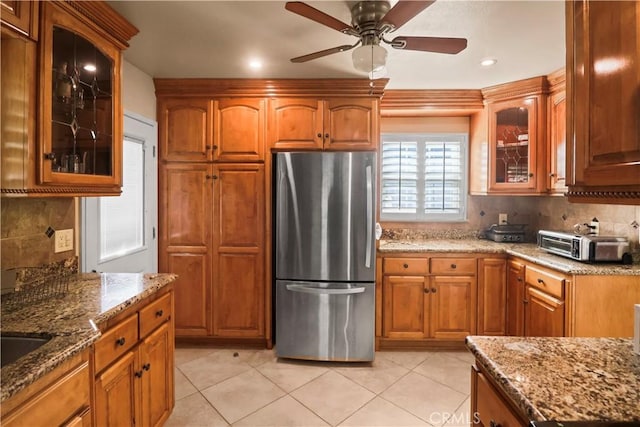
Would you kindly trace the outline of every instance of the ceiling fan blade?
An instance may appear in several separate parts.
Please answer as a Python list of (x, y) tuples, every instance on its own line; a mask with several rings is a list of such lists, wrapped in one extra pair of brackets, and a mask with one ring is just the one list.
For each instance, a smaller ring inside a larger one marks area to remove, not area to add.
[(305, 62), (322, 57), (332, 54), (346, 51), (354, 48), (357, 44), (355, 45), (344, 45), (324, 50), (319, 51), (309, 54), (290, 59), (292, 63), (300, 63)]
[(436, 1), (434, 0), (421, 1), (407, 0), (399, 0), (386, 14), (382, 19), (382, 23), (390, 25), (397, 29), (403, 25), (429, 6)]
[(329, 15), (302, 2), (287, 2), (285, 5), (285, 9), (304, 17), (334, 29), (343, 33), (357, 35), (357, 33), (353, 27)]
[(461, 38), (429, 37), (406, 37), (400, 36), (393, 39), (390, 43), (391, 46), (397, 49), (423, 51), (450, 54), (456, 54), (467, 48), (467, 39)]

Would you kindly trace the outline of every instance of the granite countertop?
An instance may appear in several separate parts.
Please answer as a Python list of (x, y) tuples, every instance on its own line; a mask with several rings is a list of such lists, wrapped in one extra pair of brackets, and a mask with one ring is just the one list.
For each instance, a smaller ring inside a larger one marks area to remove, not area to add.
[(633, 353), (632, 340), (619, 338), (573, 338), (501, 337), (469, 336), (465, 342), (479, 363), (503, 390), (518, 410), (531, 421), (640, 421), (640, 356)]
[(530, 262), (557, 270), (567, 274), (582, 275), (640, 275), (640, 264), (627, 265), (612, 263), (599, 263), (595, 264), (583, 263), (549, 253), (539, 248), (534, 243), (501, 243), (475, 238), (468, 238), (464, 239), (439, 239), (417, 240), (380, 240), (378, 249), (378, 253), (426, 253), (431, 252), (450, 253), (492, 253), (505, 254), (520, 257)]
[(64, 297), (50, 299), (36, 303), (22, 303), (4, 295), (0, 311), (1, 321), (1, 332), (8, 335), (51, 336), (51, 340), (41, 347), (15, 362), (1, 368), (0, 373), (2, 387), (0, 391), (0, 402), (4, 401), (52, 370), (67, 359), (88, 347), (96, 341), (100, 335), (97, 325), (111, 318), (175, 280), (176, 276), (172, 274), (93, 273), (78, 275), (70, 281), (68, 291)]

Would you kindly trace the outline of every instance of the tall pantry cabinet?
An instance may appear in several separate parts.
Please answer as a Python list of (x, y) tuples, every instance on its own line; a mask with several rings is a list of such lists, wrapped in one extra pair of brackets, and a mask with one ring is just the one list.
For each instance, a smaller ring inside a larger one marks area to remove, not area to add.
[(175, 321), (177, 337), (265, 340), (264, 314), (265, 288), (265, 186), (264, 165), (265, 100), (256, 98), (214, 98), (210, 96), (181, 96), (166, 89), (161, 80), (156, 82), (158, 98), (159, 138), (159, 210), (160, 222), (159, 245), (159, 270), (175, 272), (178, 276), (175, 286)]

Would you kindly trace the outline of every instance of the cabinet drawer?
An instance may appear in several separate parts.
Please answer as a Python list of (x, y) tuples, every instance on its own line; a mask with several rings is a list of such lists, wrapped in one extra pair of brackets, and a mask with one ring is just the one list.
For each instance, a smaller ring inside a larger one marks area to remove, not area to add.
[(495, 389), (493, 385), (489, 383), (486, 377), (480, 372), (474, 372), (477, 377), (476, 400), (476, 412), (473, 416), (478, 418), (480, 422), (479, 425), (488, 426), (514, 427), (521, 426), (522, 424), (509, 406)]
[(81, 364), (76, 366), (51, 385), (30, 399), (17, 410), (2, 418), (2, 425), (7, 427), (16, 426), (43, 426), (62, 425), (65, 421), (73, 419), (75, 415), (86, 413), (90, 406), (90, 387), (91, 381), (88, 361), (83, 360)]
[(140, 333), (140, 338), (143, 338), (171, 317), (171, 294), (166, 294), (139, 311)]
[(389, 258), (385, 257), (383, 263), (383, 274), (399, 274), (403, 275), (408, 274), (426, 275), (429, 271), (428, 258)]
[(533, 287), (544, 291), (549, 294), (559, 298), (563, 298), (564, 285), (566, 277), (562, 275), (551, 272), (553, 271), (544, 270), (533, 266), (527, 265), (525, 272), (525, 279), (526, 283)]
[(476, 273), (477, 262), (475, 258), (431, 258), (431, 274), (454, 274), (475, 275)]
[(135, 345), (138, 340), (138, 313), (130, 316), (115, 326), (105, 332), (102, 336), (95, 344), (95, 366), (96, 372), (99, 372)]

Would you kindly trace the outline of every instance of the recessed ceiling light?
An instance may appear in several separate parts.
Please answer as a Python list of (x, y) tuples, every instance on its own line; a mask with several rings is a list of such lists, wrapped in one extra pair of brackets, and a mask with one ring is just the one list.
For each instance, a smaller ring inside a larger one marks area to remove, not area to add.
[(249, 61), (249, 67), (252, 69), (256, 70), (261, 69), (263, 65), (261, 60), (257, 59), (253, 59)]
[(483, 60), (482, 60), (480, 64), (483, 66), (488, 67), (493, 65), (497, 63), (497, 60), (493, 58), (488, 58)]
[(95, 72), (96, 70), (96, 66), (93, 64), (88, 64), (84, 65), (83, 69), (90, 72)]

